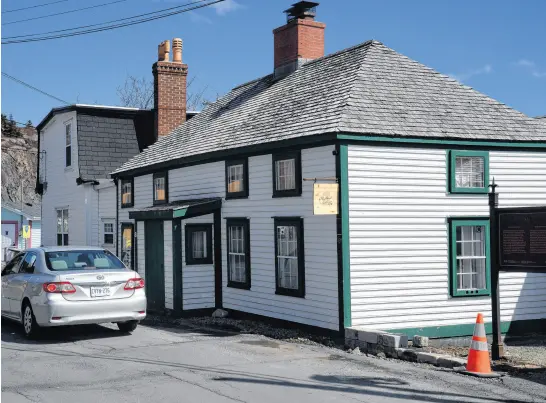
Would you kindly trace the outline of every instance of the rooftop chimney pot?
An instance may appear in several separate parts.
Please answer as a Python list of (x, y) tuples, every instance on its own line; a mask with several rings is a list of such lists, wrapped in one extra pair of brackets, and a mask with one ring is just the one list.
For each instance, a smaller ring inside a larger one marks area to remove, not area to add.
[(158, 45), (158, 61), (164, 61), (168, 62), (169, 60), (170, 46), (170, 42), (169, 40), (165, 40)]
[(173, 62), (178, 63), (182, 63), (182, 39), (178, 38), (174, 38), (173, 41)]

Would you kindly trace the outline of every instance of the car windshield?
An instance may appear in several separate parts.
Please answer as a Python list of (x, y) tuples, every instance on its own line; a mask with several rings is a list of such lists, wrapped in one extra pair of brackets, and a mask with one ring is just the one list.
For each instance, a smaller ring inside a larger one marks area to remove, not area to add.
[(45, 254), (46, 262), (48, 269), (53, 271), (94, 270), (123, 269), (128, 270), (119, 259), (110, 252), (106, 250), (71, 250), (69, 251), (60, 251), (46, 252)]

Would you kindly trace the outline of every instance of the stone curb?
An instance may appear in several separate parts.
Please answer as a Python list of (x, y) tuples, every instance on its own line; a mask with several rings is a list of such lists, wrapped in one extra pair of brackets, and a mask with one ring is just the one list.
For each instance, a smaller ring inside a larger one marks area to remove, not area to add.
[(396, 351), (396, 358), (406, 361), (430, 364), (439, 367), (452, 369), (454, 368), (466, 366), (466, 360), (461, 358), (451, 356), (419, 351), (414, 349), (406, 348), (397, 348)]

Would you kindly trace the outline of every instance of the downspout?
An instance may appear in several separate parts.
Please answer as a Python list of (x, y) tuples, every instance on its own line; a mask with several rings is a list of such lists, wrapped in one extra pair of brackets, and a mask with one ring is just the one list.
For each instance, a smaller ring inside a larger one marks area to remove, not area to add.
[[(119, 252), (119, 244), (120, 236), (122, 236), (121, 231), (119, 227), (119, 215), (118, 196), (119, 198), (118, 189), (118, 181), (117, 177), (114, 177), (114, 181), (116, 188), (115, 200), (116, 220), (116, 256), (120, 257)], [(134, 232), (136, 232), (136, 226), (135, 224), (133, 231)], [(134, 244), (132, 247), (135, 248)], [(136, 268), (135, 266), (135, 270), (136, 272)]]

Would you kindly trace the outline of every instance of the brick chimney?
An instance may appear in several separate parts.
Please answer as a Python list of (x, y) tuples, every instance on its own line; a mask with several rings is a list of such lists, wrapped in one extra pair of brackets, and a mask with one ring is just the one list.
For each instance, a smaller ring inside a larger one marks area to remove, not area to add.
[(292, 5), (292, 7), (284, 11), (287, 15), (287, 22), (285, 25), (273, 30), (274, 38), (274, 59), (275, 77), (281, 77), (289, 74), (297, 69), (304, 63), (310, 60), (324, 56), (324, 31), (326, 24), (315, 21), (316, 11), (316, 7), (320, 3), (305, 1), (301, 1)]
[(157, 138), (168, 134), (174, 129), (186, 120), (186, 99), (187, 73), (188, 69), (187, 65), (182, 63), (182, 40), (176, 37), (173, 41), (173, 56), (171, 62), (169, 57), (171, 48), (169, 39), (163, 42), (158, 46), (158, 61), (153, 65), (154, 87), (155, 134)]

